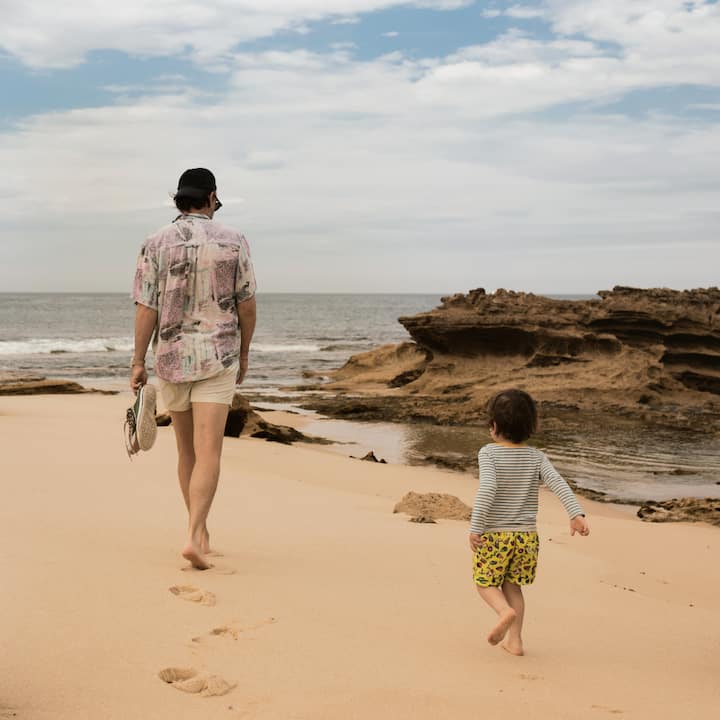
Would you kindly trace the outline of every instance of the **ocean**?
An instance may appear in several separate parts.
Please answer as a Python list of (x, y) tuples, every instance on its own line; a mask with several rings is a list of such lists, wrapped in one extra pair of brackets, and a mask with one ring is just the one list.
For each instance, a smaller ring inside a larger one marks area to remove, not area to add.
[[(293, 409), (293, 396), (303, 395), (280, 389), (318, 381), (304, 377), (306, 371), (315, 373), (340, 367), (351, 355), (382, 345), (411, 339), (397, 318), (433, 309), (440, 303), (441, 295), (270, 294), (261, 292), (258, 296), (258, 324), (252, 347), (249, 373), (243, 387), (250, 397), (261, 397), (264, 408)], [(75, 380), (88, 387), (128, 391), (128, 366), (132, 355), (134, 305), (127, 294), (0, 294), (0, 370)], [(716, 439), (639, 427), (630, 436), (626, 429), (609, 427), (601, 447), (596, 438), (551, 436), (538, 438), (562, 471), (582, 485), (627, 500), (662, 499), (681, 496), (720, 497), (720, 461)], [(371, 449), (391, 462), (421, 463), (426, 455), (441, 455), (449, 459), (470, 455), (489, 439), (481, 429), (329, 420), (317, 417), (305, 431), (338, 441), (337, 452), (359, 456)], [(554, 296), (569, 299), (588, 299), (592, 295)]]
[[(274, 393), (279, 386), (304, 384), (303, 372), (337, 368), (351, 355), (387, 343), (401, 342), (410, 338), (396, 318), (431, 309), (440, 303), (440, 295), (257, 294), (258, 323), (251, 350), (251, 368), (246, 381), (247, 389), (257, 393)], [(134, 305), (127, 294), (0, 294), (0, 371), (18, 371), (58, 378), (72, 379), (96, 387), (126, 389), (133, 346)]]

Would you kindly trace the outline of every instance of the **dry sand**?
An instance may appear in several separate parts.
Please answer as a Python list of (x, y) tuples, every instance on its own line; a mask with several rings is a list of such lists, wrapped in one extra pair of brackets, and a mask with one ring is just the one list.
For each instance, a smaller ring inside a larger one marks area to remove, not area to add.
[[(26, 397), (0, 399), (2, 611), (0, 621), (0, 716), (29, 720), (147, 720), (175, 718), (344, 719), (527, 718), (716, 718), (720, 707), (720, 563), (720, 530), (705, 525), (644, 525), (631, 509), (585, 503), (593, 531), (589, 538), (570, 538), (562, 507), (552, 496), (544, 496), (539, 525), (543, 541), (538, 579), (527, 595), (526, 657), (515, 658), (484, 641), (493, 618), (472, 588), (466, 522), (445, 521), (432, 525), (414, 524), (391, 509), (406, 492), (449, 492), (471, 504), (475, 488), (472, 478), (432, 469), (379, 465), (347, 459), (320, 447), (287, 447), (252, 439), (226, 440), (221, 486), (211, 517), (212, 542), (223, 554), (212, 571), (191, 571), (178, 553), (184, 538), (185, 511), (174, 476), (174, 442), (171, 428), (160, 428), (156, 447), (130, 464), (124, 453), (120, 425), (129, 396)], [(189, 692), (182, 692), (158, 678), (162, 670)], [(206, 697), (195, 691), (227, 693)]]

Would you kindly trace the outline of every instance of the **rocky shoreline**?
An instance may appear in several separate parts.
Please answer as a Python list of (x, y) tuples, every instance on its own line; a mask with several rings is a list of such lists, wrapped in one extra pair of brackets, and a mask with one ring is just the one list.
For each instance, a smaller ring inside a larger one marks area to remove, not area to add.
[[(541, 443), (561, 452), (569, 444), (584, 463), (606, 462), (606, 473), (631, 473), (638, 456), (647, 461), (646, 477), (702, 474), (706, 486), (709, 477), (720, 479), (720, 455), (715, 449), (720, 438), (720, 289), (685, 290), (616, 288), (598, 293), (598, 300), (567, 301), (501, 290), (489, 295), (482, 289), (448, 297), (434, 310), (399, 319), (413, 340), (355, 355), (325, 380), (291, 389), (305, 398), (287, 397), (288, 401), (332, 418), (473, 429), (477, 438), (485, 435), (484, 406), (494, 391), (512, 386), (528, 389), (538, 401), (542, 425)], [(578, 493), (599, 501), (641, 505), (638, 515), (647, 521), (700, 520), (720, 526), (720, 502), (715, 498), (677, 498), (670, 501), (638, 501), (577, 486)], [(284, 443), (325, 441), (264, 421), (239, 395), (225, 431), (232, 436), (243, 434)], [(0, 395), (97, 392), (114, 395), (114, 391), (89, 390), (71, 381), (0, 372)], [(475, 451), (449, 453), (425, 452), (423, 461), (448, 469), (474, 473), (476, 465)], [(689, 449), (681, 462), (668, 458), (668, 447), (676, 448), (680, 438)], [(694, 443), (710, 449), (691, 459)], [(571, 454), (563, 460), (571, 470), (576, 459)], [(647, 451), (648, 435), (657, 446)], [(321, 375), (308, 370), (307, 377)]]
[(480, 289), (442, 299), (442, 305), (428, 312), (398, 319), (412, 336), (412, 342), (383, 347), (351, 357), (344, 366), (331, 373), (329, 382), (307, 388), (332, 392), (334, 397), (310, 399), (305, 405), (336, 416), (403, 421), (425, 421), (459, 425), (478, 423), (488, 398), (499, 389), (511, 386), (531, 388), (546, 416), (569, 411), (605, 414), (699, 432), (720, 432), (720, 289), (686, 290), (616, 288), (598, 293), (599, 300), (571, 301), (500, 290), (491, 295)]
[[(324, 382), (296, 388), (310, 393), (298, 404), (332, 418), (384, 422), (484, 428), (484, 405), (495, 391), (512, 386), (528, 389), (538, 401), (545, 439), (560, 445), (566, 435), (587, 437), (597, 447), (607, 446), (607, 428), (626, 428), (628, 448), (636, 444), (637, 433), (683, 434), (690, 446), (697, 435), (707, 443), (720, 435), (720, 290), (713, 288), (685, 291), (618, 287), (598, 293), (598, 300), (570, 301), (502, 290), (490, 295), (481, 289), (444, 298), (437, 309), (400, 319), (413, 341), (383, 347), (353, 356)], [(643, 519), (654, 521), (684, 519), (720, 523), (720, 505), (715, 499), (674, 499), (670, 508), (651, 500), (640, 504)], [(427, 455), (427, 462), (461, 471), (475, 470), (474, 453), (459, 456)], [(595, 500), (625, 503), (629, 500), (580, 487), (577, 492)], [(616, 432), (615, 442), (623, 455), (623, 432)], [(668, 474), (682, 475), (685, 469), (662, 468)]]

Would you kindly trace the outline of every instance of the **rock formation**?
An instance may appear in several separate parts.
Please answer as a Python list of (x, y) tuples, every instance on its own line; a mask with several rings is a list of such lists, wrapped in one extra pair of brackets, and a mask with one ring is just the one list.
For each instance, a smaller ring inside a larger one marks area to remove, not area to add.
[[(502, 290), (490, 295), (481, 289), (444, 298), (437, 309), (400, 319), (413, 341), (384, 347), (354, 356), (324, 384), (313, 387), (324, 392), (304, 400), (303, 405), (327, 415), (347, 419), (477, 427), (478, 445), (488, 442), (484, 409), (488, 399), (501, 388), (518, 387), (528, 390), (538, 401), (541, 419), (540, 445), (561, 450), (558, 467), (570, 481), (576, 474), (653, 483), (653, 475), (694, 475), (694, 486), (709, 485), (720, 467), (711, 447), (720, 430), (720, 290), (716, 288), (682, 291), (617, 287), (592, 300), (570, 301)], [(672, 508), (648, 502), (643, 507), (642, 518), (654, 521), (697, 518), (712, 522), (715, 511), (704, 502), (677, 500)], [(425, 461), (451, 469), (476, 471), (476, 447), (444, 452), (441, 446), (427, 446)], [(612, 495), (579, 486), (578, 493), (605, 502), (629, 502), (617, 487)], [(672, 468), (674, 448), (678, 451), (676, 468)]]
[(366, 455), (361, 458), (356, 457), (351, 455), (350, 457), (354, 459), (358, 459), (363, 461), (382, 464), (387, 464), (387, 461), (383, 458), (379, 459), (371, 449)]
[(706, 522), (720, 527), (720, 500), (711, 498), (682, 498), (659, 502), (650, 501), (644, 504), (637, 512), (638, 517), (649, 522), (697, 521)]
[[(271, 423), (263, 419), (252, 407), (249, 401), (240, 394), (236, 392), (229, 412), (224, 432), (225, 437), (239, 437), (243, 435), (291, 445), (294, 442), (302, 442), (318, 444), (329, 444), (333, 442), (324, 438), (307, 435), (291, 427)], [(167, 426), (171, 424), (171, 419), (168, 413), (156, 415), (156, 425), (161, 426)]]
[(117, 394), (117, 391), (88, 389), (75, 382), (61, 379), (47, 379), (42, 376), (34, 376), (11, 372), (1, 372), (0, 377), (0, 395), (70, 394), (96, 393), (105, 394)]
[[(428, 518), (432, 520), (441, 519), (461, 520), (466, 521), (470, 519), (472, 513), (472, 509), (455, 496), (443, 493), (417, 493), (410, 491), (394, 507), (393, 513), (405, 513), (415, 517)], [(427, 518), (421, 522), (428, 522)]]
[[(498, 389), (514, 386), (529, 389), (547, 412), (592, 411), (707, 431), (720, 429), (720, 289), (683, 290), (618, 288), (598, 293), (598, 299), (581, 301), (560, 300), (502, 290), (490, 295), (481, 289), (444, 298), (439, 308), (400, 320), (414, 341), (382, 348), (352, 357), (345, 366), (334, 372), (324, 389), (340, 391), (336, 398), (314, 400), (306, 405), (337, 416), (370, 419), (415, 419), (454, 424), (481, 424), (485, 401)], [(351, 391), (355, 397), (342, 397)]]

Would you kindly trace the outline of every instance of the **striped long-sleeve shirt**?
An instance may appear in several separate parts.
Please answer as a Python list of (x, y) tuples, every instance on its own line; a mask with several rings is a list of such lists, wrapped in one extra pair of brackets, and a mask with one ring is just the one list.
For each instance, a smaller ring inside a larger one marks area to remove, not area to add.
[(583, 511), (567, 483), (557, 471), (544, 453), (534, 447), (509, 447), (497, 444), (487, 444), (478, 453), (480, 481), (472, 514), (470, 532), (480, 534), (491, 531), (509, 530), (514, 531), (532, 531), (536, 529), (536, 519), (538, 508), (539, 484), (544, 483), (561, 500), (570, 518), (582, 515)]

